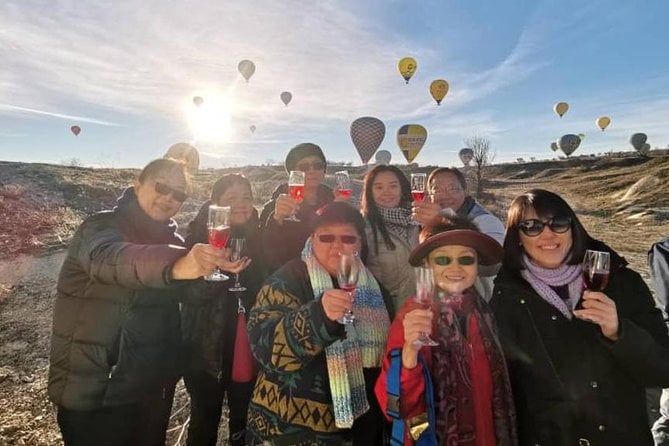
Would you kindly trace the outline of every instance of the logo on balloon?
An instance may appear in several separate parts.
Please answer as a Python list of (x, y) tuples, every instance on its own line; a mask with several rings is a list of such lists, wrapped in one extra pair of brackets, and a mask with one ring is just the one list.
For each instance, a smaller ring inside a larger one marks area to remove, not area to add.
[(408, 163), (412, 163), (422, 148), (427, 138), (427, 131), (423, 126), (416, 124), (406, 124), (399, 128), (397, 132), (397, 143), (401, 151)]

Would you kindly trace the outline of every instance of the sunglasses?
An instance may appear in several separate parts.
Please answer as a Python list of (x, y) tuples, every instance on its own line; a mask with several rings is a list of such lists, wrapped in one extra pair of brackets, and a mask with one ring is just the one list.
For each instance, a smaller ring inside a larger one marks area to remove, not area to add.
[(554, 217), (545, 222), (537, 219), (532, 219), (523, 221), (518, 224), (519, 229), (526, 235), (532, 237), (539, 236), (543, 231), (545, 226), (548, 226), (553, 233), (561, 234), (567, 232), (571, 227), (571, 217)]
[(358, 241), (358, 237), (354, 235), (346, 235), (336, 236), (332, 234), (322, 234), (317, 236), (321, 243), (333, 243), (337, 238), (344, 244), (350, 245), (354, 244)]
[(164, 196), (171, 195), (175, 201), (183, 203), (188, 197), (188, 196), (185, 192), (175, 189), (171, 187), (166, 184), (159, 182), (155, 182), (155, 191), (159, 194)]
[(463, 188), (459, 186), (450, 186), (446, 188), (432, 188), (429, 192), (433, 195), (440, 194), (444, 194), (448, 193), (449, 194), (458, 193), (463, 191)]
[(438, 256), (431, 259), (435, 264), (441, 266), (448, 266), (456, 260), (459, 265), (464, 266), (470, 266), (476, 264), (476, 258), (473, 256), (462, 256), (455, 258), (448, 256)]
[(297, 170), (305, 172), (309, 170), (309, 168), (320, 171), (325, 169), (326, 166), (324, 162), (320, 161), (315, 161), (310, 163), (308, 162), (299, 163), (295, 166)]

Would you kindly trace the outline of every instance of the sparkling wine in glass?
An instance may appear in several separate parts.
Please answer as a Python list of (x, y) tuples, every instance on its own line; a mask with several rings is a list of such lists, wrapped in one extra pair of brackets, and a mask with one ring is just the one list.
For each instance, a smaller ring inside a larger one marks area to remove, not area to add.
[(586, 289), (594, 291), (603, 291), (606, 287), (608, 283), (610, 268), (610, 254), (607, 252), (590, 250), (586, 250), (583, 262), (583, 273), (584, 285)]
[(411, 173), (411, 192), (413, 200), (419, 202), (424, 200), (426, 195), (426, 173)]
[[(352, 297), (353, 297), (357, 284), (361, 266), (357, 253), (349, 254), (341, 253), (337, 270), (337, 279), (339, 286), (339, 288), (345, 291)], [(347, 311), (342, 318), (337, 321), (343, 324), (353, 324), (355, 317), (352, 311)]]
[[(209, 207), (208, 222), (208, 232), (209, 244), (219, 249), (225, 248), (230, 234), (230, 206), (224, 206), (212, 205)], [(229, 276), (222, 273), (218, 267), (213, 273), (203, 278), (208, 281), (224, 281), (229, 279)]]
[(335, 172), (335, 178), (337, 195), (344, 198), (349, 198), (352, 194), (350, 178), (348, 171), (347, 170)]
[[(305, 180), (305, 172), (301, 171), (290, 171), (289, 179), (288, 183), (289, 187), (289, 192), (291, 196), (298, 204), (302, 202), (304, 198)], [(288, 221), (299, 222), (300, 220), (294, 214), (285, 219)]]
[[(424, 309), (431, 309), (434, 301), (435, 287), (433, 271), (430, 267), (417, 267), (414, 268), (416, 279), (416, 289), (415, 302), (419, 304)], [(438, 344), (426, 333), (421, 333), (419, 338), (415, 342), (421, 346), (437, 346)]]
[[(246, 244), (246, 239), (242, 237), (238, 238), (231, 238), (229, 244), (231, 251), (231, 261), (235, 262), (240, 260)], [(235, 284), (228, 290), (238, 292), (245, 291), (247, 288), (241, 285), (239, 279), (239, 273), (235, 273)]]

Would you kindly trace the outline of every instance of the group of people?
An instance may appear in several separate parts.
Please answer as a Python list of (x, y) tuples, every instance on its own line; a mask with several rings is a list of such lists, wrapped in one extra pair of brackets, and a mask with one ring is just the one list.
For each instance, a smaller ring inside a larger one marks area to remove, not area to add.
[[(519, 196), (510, 204), (506, 226), (467, 193), (466, 179), (457, 168), (437, 168), (428, 177), (429, 200), (412, 201), (409, 182), (401, 169), (379, 164), (365, 174), (360, 209), (324, 183), (327, 161), (319, 146), (307, 142), (291, 148), (285, 160), (286, 170), (305, 172), (304, 195), (299, 201), (290, 196), (287, 183), (279, 186), (259, 214), (253, 206), (253, 187), (243, 175), (226, 174), (212, 186), (211, 197), (189, 225), (185, 240), (178, 235), (173, 218), (192, 190), (184, 163), (170, 158), (153, 160), (142, 171), (133, 186), (125, 190), (114, 209), (89, 216), (75, 233), (59, 276), (53, 325), (48, 392), (57, 409), (57, 420), (66, 445), (164, 445), (176, 382), (183, 377), (191, 401), (187, 445), (216, 445), (224, 399), (229, 407), (229, 439), (231, 445), (500, 445), (650, 445), (653, 441), (646, 412), (645, 387), (669, 387), (669, 338), (663, 317), (643, 279), (612, 249), (589, 235), (570, 206), (557, 194), (536, 188)], [(247, 240), (241, 257), (208, 244), (207, 215), (210, 205), (230, 206), (231, 237)], [(609, 283), (602, 291), (584, 290), (582, 261), (587, 249), (611, 253)], [(359, 270), (354, 292), (346, 287), (339, 272), (343, 256), (353, 257)], [(430, 272), (434, 282), (428, 302), (414, 299), (419, 284), (414, 269)], [(203, 279), (218, 268), (237, 278), (243, 289)], [(657, 284), (668, 281), (666, 267), (655, 274)]]

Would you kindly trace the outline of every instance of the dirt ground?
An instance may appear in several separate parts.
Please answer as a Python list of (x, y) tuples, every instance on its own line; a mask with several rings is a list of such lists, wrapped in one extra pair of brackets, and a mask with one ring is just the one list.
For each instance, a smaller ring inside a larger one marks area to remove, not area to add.
[[(61, 443), (54, 410), (46, 396), (49, 338), (57, 274), (64, 257), (64, 249), (33, 255), (19, 254), (0, 260), (0, 445), (55, 445)], [(632, 267), (648, 280), (646, 254), (651, 243), (669, 235), (669, 219), (662, 218), (659, 210), (669, 202), (667, 188), (658, 190), (664, 196), (656, 212), (641, 211), (629, 212), (621, 208), (615, 195), (620, 189), (612, 188), (594, 193), (596, 182), (587, 184), (571, 181), (568, 177), (557, 180), (545, 178), (520, 178), (507, 174), (490, 181), (488, 188), (489, 195), (484, 203), (503, 217), (512, 198), (521, 192), (534, 187), (559, 188), (564, 197), (573, 205), (592, 235), (603, 240), (626, 257)], [(183, 429), (188, 416), (188, 399), (181, 385), (175, 399), (173, 417), (168, 434), (168, 445), (184, 444)], [(221, 434), (225, 429), (225, 422), (221, 423)], [(655, 391), (650, 399), (658, 397)]]

